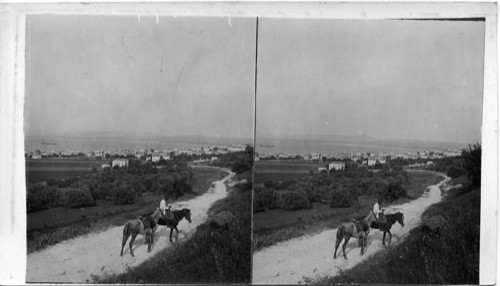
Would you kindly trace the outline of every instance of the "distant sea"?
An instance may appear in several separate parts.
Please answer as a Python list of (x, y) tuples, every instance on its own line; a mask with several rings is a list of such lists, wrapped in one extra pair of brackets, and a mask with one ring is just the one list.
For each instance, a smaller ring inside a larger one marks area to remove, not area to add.
[(70, 150), (73, 151), (94, 151), (99, 150), (114, 151), (125, 150), (148, 149), (157, 149), (161, 150), (177, 148), (181, 149), (196, 148), (213, 145), (245, 144), (249, 142), (241, 142), (234, 140), (220, 140), (212, 139), (208, 142), (199, 143), (187, 142), (180, 142), (175, 140), (133, 139), (120, 139), (98, 138), (71, 138), (57, 137), (29, 136), (25, 138), (25, 150), (60, 151)]
[(449, 144), (447, 145), (433, 144), (414, 146), (403, 146), (395, 144), (391, 144), (386, 142), (382, 143), (353, 143), (320, 141), (292, 140), (288, 140), (268, 139), (261, 142), (257, 139), (255, 150), (260, 153), (280, 153), (301, 154), (324, 153), (322, 154), (349, 153), (355, 153), (359, 152), (364, 153), (411, 153), (424, 150), (443, 150), (466, 147), (465, 144)]

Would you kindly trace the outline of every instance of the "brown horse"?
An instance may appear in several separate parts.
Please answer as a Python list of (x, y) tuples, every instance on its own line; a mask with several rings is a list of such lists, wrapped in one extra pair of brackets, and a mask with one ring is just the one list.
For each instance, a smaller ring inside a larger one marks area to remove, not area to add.
[(132, 236), (131, 240), (129, 244), (131, 256), (134, 257), (132, 246), (138, 234), (144, 235), (146, 243), (148, 244), (148, 252), (150, 252), (152, 244), (154, 240), (154, 233), (157, 229), (158, 221), (163, 215), (161, 211), (158, 209), (150, 215), (133, 220), (129, 220), (125, 226), (123, 231), (122, 246), (120, 256), (122, 256), (124, 247), (130, 235)]
[(344, 259), (348, 259), (347, 258), (345, 251), (346, 246), (351, 237), (355, 237), (358, 238), (358, 242), (361, 249), (361, 255), (363, 255), (366, 244), (366, 238), (367, 234), (365, 230), (369, 231), (369, 226), (363, 221), (359, 222), (350, 222), (342, 224), (338, 229), (336, 237), (335, 249), (334, 256), (335, 259), (336, 257), (337, 250), (343, 238), (344, 239), (344, 243), (342, 247)]
[(175, 229), (178, 237), (179, 231), (177, 227), (178, 223), (184, 218), (186, 218), (190, 224), (191, 222), (191, 213), (190, 209), (185, 208), (181, 210), (172, 211), (173, 217), (173, 219), (162, 219), (158, 221), (159, 226), (160, 225), (164, 225), (170, 228), (170, 235), (169, 239), (171, 243), (172, 242), (172, 238), (173, 230)]
[(334, 258), (336, 258), (336, 253), (339, 246), (343, 238), (344, 239), (343, 252), (344, 258), (347, 259), (345, 252), (345, 248), (348, 242), (351, 237), (358, 237), (358, 243), (361, 248), (361, 255), (364, 254), (364, 250), (366, 246), (366, 241), (368, 236), (370, 232), (370, 227), (373, 222), (376, 222), (376, 218), (371, 211), (367, 216), (356, 219), (349, 223), (345, 223), (338, 228), (337, 234), (336, 245), (335, 249)]

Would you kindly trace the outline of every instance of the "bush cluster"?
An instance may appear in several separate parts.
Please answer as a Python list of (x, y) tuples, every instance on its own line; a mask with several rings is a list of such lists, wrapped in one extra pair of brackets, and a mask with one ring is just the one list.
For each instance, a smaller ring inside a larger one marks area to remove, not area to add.
[(63, 195), (61, 191), (57, 187), (38, 185), (38, 184), (32, 186), (28, 188), (27, 197), (27, 212), (37, 211), (46, 209), (50, 207), (55, 207), (64, 204)]
[(254, 212), (259, 212), (263, 211), (267, 209), (276, 209), (277, 207), (276, 196), (276, 191), (273, 189), (267, 188), (263, 188), (261, 189), (256, 189), (254, 192), (254, 197), (253, 204)]
[(138, 195), (135, 191), (132, 186), (128, 185), (129, 186), (117, 187), (115, 194), (114, 204), (118, 205), (133, 204), (135, 203), (138, 197)]
[(463, 176), (467, 174), (466, 170), (460, 166), (456, 164), (452, 164), (454, 165), (449, 166), (446, 172), (447, 176), (451, 178), (457, 178)]
[(354, 194), (343, 188), (339, 188), (332, 190), (330, 193), (330, 207), (335, 208), (346, 208), (355, 205), (357, 202), (357, 194)]
[(193, 173), (184, 160), (177, 158), (174, 165), (171, 161), (168, 168), (161, 166), (155, 166), (150, 163), (144, 164), (137, 160), (131, 159), (129, 167), (113, 170), (109, 169), (79, 177), (68, 178), (63, 180), (49, 179), (46, 186), (39, 184), (27, 187), (27, 211), (32, 212), (58, 206), (79, 207), (94, 205), (96, 200), (112, 200), (116, 205), (137, 203), (142, 198), (142, 194), (147, 190), (153, 192), (160, 193), (170, 198), (177, 198), (192, 191), (191, 182)]
[(71, 189), (71, 188), (66, 190), (66, 206), (69, 207), (73, 208), (86, 207), (95, 205), (95, 202), (92, 197), (89, 193), (83, 190), (79, 189)]
[(281, 209), (288, 210), (292, 210), (307, 209), (312, 208), (312, 205), (308, 198), (307, 194), (303, 191), (276, 191), (277, 202), (277, 206)]

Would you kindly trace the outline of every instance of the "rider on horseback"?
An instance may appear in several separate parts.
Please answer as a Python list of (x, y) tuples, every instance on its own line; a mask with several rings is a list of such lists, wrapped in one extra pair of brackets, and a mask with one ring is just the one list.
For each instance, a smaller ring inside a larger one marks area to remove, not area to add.
[(171, 205), (170, 207), (169, 205), (167, 210), (166, 203), (167, 199), (166, 196), (164, 196), (160, 203), (160, 209), (166, 221), (167, 220), (171, 220), (175, 217), (174, 216), (171, 210)]
[(373, 213), (377, 221), (377, 224), (384, 223), (388, 222), (387, 221), (383, 208), (381, 211), (380, 207), (383, 201), (382, 197), (381, 199), (380, 197), (374, 205), (373, 209)]

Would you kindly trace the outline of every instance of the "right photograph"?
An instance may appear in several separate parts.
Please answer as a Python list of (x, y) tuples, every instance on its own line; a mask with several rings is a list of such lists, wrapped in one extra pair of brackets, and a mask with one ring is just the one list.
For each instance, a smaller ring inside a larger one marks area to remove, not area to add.
[(484, 70), (485, 22), (481, 19), (448, 20), (338, 20), (258, 18), (255, 155), (253, 216), (253, 284), (335, 284), (339, 283), (402, 284), (479, 284), (479, 261), (481, 181), (481, 137)]

